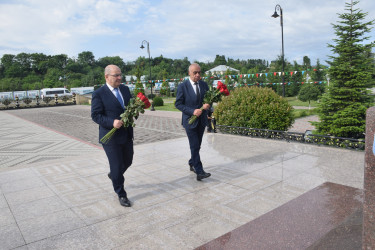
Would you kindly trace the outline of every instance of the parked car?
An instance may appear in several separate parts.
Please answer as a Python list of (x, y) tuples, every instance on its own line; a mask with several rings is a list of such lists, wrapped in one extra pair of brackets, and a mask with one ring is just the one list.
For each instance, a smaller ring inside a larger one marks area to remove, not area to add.
[(68, 90), (65, 88), (45, 88), (40, 90), (40, 95), (42, 99), (46, 97), (55, 97), (56, 93), (58, 97), (64, 96), (68, 96), (71, 97), (72, 95), (72, 93)]

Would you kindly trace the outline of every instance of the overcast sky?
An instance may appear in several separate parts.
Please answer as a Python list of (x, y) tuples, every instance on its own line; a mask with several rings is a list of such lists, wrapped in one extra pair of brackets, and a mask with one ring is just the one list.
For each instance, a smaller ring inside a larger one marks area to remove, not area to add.
[[(150, 43), (151, 57), (163, 56), (168, 58), (179, 59), (186, 57), (191, 61), (197, 60), (205, 62), (214, 60), (216, 54), (235, 59), (264, 59), (270, 61), (281, 55), (281, 33), (280, 18), (272, 18), (276, 4), (281, 4), (284, 16), (284, 49), (286, 59), (291, 62), (295, 60), (301, 64), (303, 56), (309, 56), (313, 65), (319, 57), (322, 65), (331, 53), (327, 46), (335, 36), (331, 23), (337, 23), (338, 19), (337, 13), (344, 13), (346, 0), (279, 0), (275, 1), (265, 0), (146, 0), (0, 0), (0, 58), (3, 54), (34, 53), (43, 53), (47, 55), (66, 54), (70, 57), (75, 57), (83, 51), (91, 51), (97, 59), (106, 56), (120, 56), (125, 62), (133, 61), (140, 56), (148, 57), (147, 50), (140, 50), (141, 41), (146, 40)], [(367, 20), (375, 19), (375, 0), (362, 0), (356, 7), (368, 13)], [(369, 35), (374, 42), (375, 36), (375, 29)]]

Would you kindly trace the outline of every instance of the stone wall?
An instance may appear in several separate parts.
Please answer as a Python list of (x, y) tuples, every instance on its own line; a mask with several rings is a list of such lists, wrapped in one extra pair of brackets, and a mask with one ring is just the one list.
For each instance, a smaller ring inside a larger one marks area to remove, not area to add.
[(375, 120), (375, 107), (372, 107), (367, 110), (366, 121), (366, 129), (365, 158), (364, 181), (364, 192), (363, 215), (363, 228), (362, 245), (362, 249), (375, 249), (375, 156), (373, 148), (374, 146)]

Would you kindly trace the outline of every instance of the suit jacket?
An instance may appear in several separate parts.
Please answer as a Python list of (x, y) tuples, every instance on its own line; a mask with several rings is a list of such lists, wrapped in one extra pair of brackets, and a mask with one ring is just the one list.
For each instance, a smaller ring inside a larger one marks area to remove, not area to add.
[(192, 85), (188, 79), (181, 83), (178, 87), (176, 96), (176, 100), (175, 104), (176, 108), (182, 111), (182, 124), (185, 128), (192, 129), (197, 127), (199, 120), (201, 126), (207, 126), (207, 114), (206, 110), (203, 110), (202, 115), (198, 117), (198, 119), (192, 124), (188, 124), (188, 120), (193, 114), (195, 109), (198, 109), (202, 107), (205, 93), (209, 90), (207, 83), (203, 81), (198, 82), (200, 90), (200, 100), (198, 103), (197, 100), (196, 95)]
[[(110, 131), (113, 127), (113, 123), (115, 119), (120, 119), (120, 115), (125, 111), (115, 96), (108, 87), (106, 84), (95, 91), (92, 96), (91, 112), (91, 116), (94, 122), (99, 123), (99, 140)], [(116, 131), (114, 135), (111, 139), (107, 144), (124, 144), (128, 141), (128, 137), (133, 138), (133, 128), (130, 126), (127, 128), (122, 127)], [(124, 101), (125, 109), (128, 104), (132, 96), (128, 87), (122, 84), (118, 87), (123, 97)]]

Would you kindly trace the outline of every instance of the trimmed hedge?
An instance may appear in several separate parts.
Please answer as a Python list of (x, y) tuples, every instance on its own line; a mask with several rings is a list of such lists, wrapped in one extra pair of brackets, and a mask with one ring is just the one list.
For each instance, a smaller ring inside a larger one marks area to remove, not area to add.
[(263, 88), (252, 86), (254, 87), (245, 87), (237, 88), (231, 92), (229, 96), (222, 98), (215, 109), (214, 114), (217, 124), (221, 125), (230, 126), (254, 128), (286, 131), (294, 123), (293, 108), (288, 102), (288, 101), (277, 94), (271, 88)]
[(158, 96), (156, 96), (155, 98), (154, 96), (153, 103), (154, 107), (159, 106), (164, 106), (164, 102), (162, 98)]

